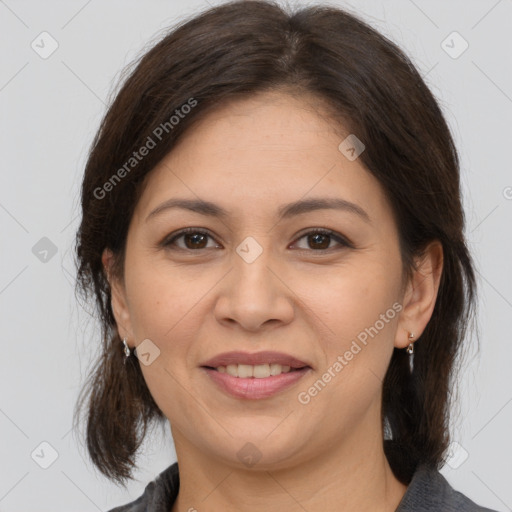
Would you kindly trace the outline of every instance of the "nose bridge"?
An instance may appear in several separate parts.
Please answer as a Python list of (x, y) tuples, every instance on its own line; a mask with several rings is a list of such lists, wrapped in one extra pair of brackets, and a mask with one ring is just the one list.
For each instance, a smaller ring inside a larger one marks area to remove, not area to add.
[(259, 299), (261, 299), (261, 294), (271, 295), (271, 288), (276, 284), (270, 282), (275, 278), (268, 268), (272, 265), (271, 260), (272, 252), (269, 242), (271, 237), (259, 237), (247, 236), (235, 249), (235, 253), (233, 259), (235, 278), (239, 285), (236, 287), (242, 294), (247, 293), (251, 296), (251, 293), (260, 295)]
[(270, 319), (287, 322), (292, 318), (293, 308), (286, 293), (286, 287), (280, 281), (271, 269), (274, 265), (272, 256), (273, 252), (269, 244), (271, 237), (256, 237), (248, 236), (236, 247), (232, 259), (233, 265), (227, 285), (223, 290), (216, 307), (216, 313), (219, 320), (234, 320), (246, 329), (255, 330)]

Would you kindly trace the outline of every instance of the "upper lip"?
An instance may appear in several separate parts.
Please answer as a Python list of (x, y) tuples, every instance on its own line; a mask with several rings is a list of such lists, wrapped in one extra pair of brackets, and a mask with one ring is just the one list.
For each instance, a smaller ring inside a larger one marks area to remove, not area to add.
[(201, 364), (201, 366), (206, 366), (215, 368), (221, 366), (226, 366), (230, 364), (245, 364), (249, 365), (270, 364), (275, 363), (291, 367), (292, 368), (300, 368), (310, 366), (309, 364), (297, 358), (282, 352), (268, 351), (264, 351), (255, 353), (251, 353), (239, 351), (233, 351), (219, 354)]

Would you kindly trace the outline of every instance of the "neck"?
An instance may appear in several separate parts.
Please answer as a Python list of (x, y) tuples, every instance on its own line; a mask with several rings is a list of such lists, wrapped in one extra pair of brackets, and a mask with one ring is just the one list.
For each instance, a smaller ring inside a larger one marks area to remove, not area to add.
[(264, 510), (269, 512), (302, 511), (312, 512), (330, 510), (338, 510), (346, 512), (394, 512), (406, 491), (406, 486), (396, 479), (385, 457), (381, 435), (370, 435), (362, 429), (337, 445), (326, 445), (315, 457), (285, 468), (276, 470), (256, 470), (257, 465), (251, 468), (242, 468), (208, 456), (189, 443), (182, 433), (173, 429), (173, 434), (180, 471), (180, 491), (171, 512), (192, 512), (240, 511), (254, 512)]

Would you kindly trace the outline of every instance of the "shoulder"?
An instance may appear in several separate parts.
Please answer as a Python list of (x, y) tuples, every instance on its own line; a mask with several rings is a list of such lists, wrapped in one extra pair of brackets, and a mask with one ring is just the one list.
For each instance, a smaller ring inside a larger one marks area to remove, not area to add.
[(176, 462), (163, 471), (153, 480), (147, 485), (142, 495), (132, 502), (122, 505), (108, 511), (109, 512), (145, 512), (149, 510), (152, 512), (168, 512), (174, 503), (178, 494), (179, 488), (179, 480), (178, 463)]
[[(463, 494), (453, 489), (444, 476), (437, 470), (425, 465), (420, 465), (415, 472), (405, 494), (395, 512), (460, 512), (498, 512), (491, 509), (483, 507), (475, 503)], [(149, 510), (153, 512), (168, 512), (174, 503), (179, 492), (179, 480), (178, 463), (174, 463), (163, 471), (147, 485), (142, 495), (134, 501), (107, 511), (110, 512), (145, 512)]]
[(475, 503), (466, 496), (452, 488), (450, 484), (442, 474), (434, 468), (423, 464), (417, 468), (407, 489), (407, 490), (395, 512), (437, 512), (442, 510), (444, 512), (498, 512), (484, 507)]

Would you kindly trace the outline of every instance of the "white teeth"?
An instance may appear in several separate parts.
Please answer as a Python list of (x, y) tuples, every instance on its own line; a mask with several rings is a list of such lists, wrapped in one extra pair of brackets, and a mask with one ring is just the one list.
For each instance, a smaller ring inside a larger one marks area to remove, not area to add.
[(225, 366), (220, 366), (215, 369), (221, 373), (226, 373), (234, 377), (245, 378), (264, 378), (290, 372), (290, 366), (277, 364), (278, 363), (272, 363), (270, 364), (251, 365), (241, 364), (232, 364)]
[(262, 364), (260, 365), (254, 365), (253, 370), (253, 376), (256, 378), (265, 378), (270, 376), (271, 372), (269, 364)]
[(253, 377), (253, 367), (249, 365), (242, 364), (238, 364), (238, 377), (243, 378)]
[(230, 364), (232, 365), (227, 365), (226, 369), (226, 373), (234, 377), (238, 377), (238, 365), (236, 365)]
[(288, 366), (280, 366), (282, 365), (276, 363), (272, 363), (271, 365), (270, 363), (270, 373), (272, 376), (277, 375), (278, 375), (283, 371), (288, 371), (290, 367)]

